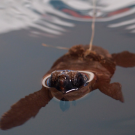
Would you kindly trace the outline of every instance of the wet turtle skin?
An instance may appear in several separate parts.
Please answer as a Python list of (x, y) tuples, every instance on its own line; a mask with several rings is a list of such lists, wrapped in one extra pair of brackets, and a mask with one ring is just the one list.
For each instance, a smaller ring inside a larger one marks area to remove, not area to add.
[[(122, 102), (124, 101), (123, 98), (121, 90), (121, 85), (118, 83), (116, 83), (110, 84), (111, 77), (112, 77), (115, 71), (116, 67), (116, 63), (113, 58), (111, 54), (106, 50), (105, 50), (102, 48), (97, 46), (93, 46), (92, 51), (88, 52), (88, 45), (84, 46), (85, 45), (76, 45), (69, 49), (68, 53), (67, 53), (61, 57), (55, 62), (51, 68), (44, 77), (53, 73), (55, 76), (51, 76), (51, 80), (53, 77), (53, 81), (52, 79), (51, 82), (58, 81), (58, 74), (55, 74), (56, 72), (61, 71), (59, 73), (66, 70), (66, 74), (61, 76), (66, 77), (67, 74), (72, 71), (72, 73), (74, 72), (78, 73), (80, 71), (86, 71), (91, 72), (94, 74), (94, 78), (84, 89), (81, 93), (79, 93), (81, 90), (76, 92), (76, 94), (72, 93), (71, 92), (64, 95), (56, 90), (58, 90), (58, 87), (52, 86), (50, 84), (50, 88), (56, 88), (55, 90), (53, 89), (49, 90), (52, 92), (52, 95), (61, 100), (61, 99), (65, 98), (65, 100), (75, 100), (96, 89), (98, 89), (105, 94), (117, 100), (119, 100)], [(62, 86), (64, 82), (64, 80), (63, 83), (59, 84), (60, 87), (64, 87)], [(72, 78), (70, 73), (69, 77)], [(74, 76), (76, 75), (75, 73)], [(114, 88), (115, 86), (115, 90)]]
[(125, 51), (121, 53), (113, 54), (112, 55), (102, 48), (97, 46), (93, 46), (92, 50), (88, 52), (88, 45), (84, 46), (85, 45), (76, 45), (71, 48), (66, 54), (61, 57), (56, 61), (48, 72), (44, 75), (43, 80), (43, 84), (42, 89), (38, 91), (23, 98), (11, 106), (10, 110), (3, 114), (0, 120), (0, 127), (3, 131), (23, 124), (32, 117), (35, 117), (41, 108), (46, 106), (50, 100), (54, 97), (58, 98), (59, 100), (66, 101), (71, 101), (76, 100), (82, 97), (92, 91), (98, 89), (103, 93), (119, 101), (124, 102), (123, 96), (121, 90), (121, 86), (118, 82), (110, 83), (112, 77), (115, 71), (117, 65), (124, 67), (135, 67), (135, 54)]

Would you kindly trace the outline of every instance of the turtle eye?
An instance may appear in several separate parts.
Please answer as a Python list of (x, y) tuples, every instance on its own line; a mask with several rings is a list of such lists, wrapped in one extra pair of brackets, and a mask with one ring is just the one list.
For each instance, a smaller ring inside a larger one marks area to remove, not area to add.
[(79, 75), (77, 79), (77, 82), (78, 86), (82, 86), (84, 83), (84, 79), (82, 75)]
[(78, 72), (77, 74), (76, 72), (76, 76), (75, 74), (73, 81), (72, 79), (73, 82), (71, 83), (73, 83), (75, 87), (79, 88), (81, 86), (85, 84), (88, 79), (84, 79), (86, 78), (86, 76)]

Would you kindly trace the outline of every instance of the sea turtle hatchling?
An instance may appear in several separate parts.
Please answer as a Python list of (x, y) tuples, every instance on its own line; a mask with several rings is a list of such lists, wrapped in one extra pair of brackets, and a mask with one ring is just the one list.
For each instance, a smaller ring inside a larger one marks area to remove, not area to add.
[(118, 82), (110, 83), (112, 77), (115, 71), (117, 65), (124, 67), (131, 67), (135, 66), (135, 54), (125, 51), (121, 53), (113, 54), (112, 55), (102, 48), (97, 46), (93, 46), (92, 51), (88, 52), (88, 45), (76, 45), (69, 49), (69, 51), (55, 62), (51, 68), (44, 76), (42, 82), (42, 89), (19, 100), (19, 101), (10, 107), (12, 108), (2, 116), (0, 120), (0, 128), (4, 130), (9, 129), (13, 127), (21, 125), (25, 122), (32, 117), (36, 116), (41, 107), (45, 107), (48, 102), (54, 97), (60, 100), (65, 101), (73, 101), (78, 99), (84, 96), (90, 92), (94, 90), (99, 89), (103, 93), (119, 101), (124, 102), (123, 95), (122, 96), (121, 86)]

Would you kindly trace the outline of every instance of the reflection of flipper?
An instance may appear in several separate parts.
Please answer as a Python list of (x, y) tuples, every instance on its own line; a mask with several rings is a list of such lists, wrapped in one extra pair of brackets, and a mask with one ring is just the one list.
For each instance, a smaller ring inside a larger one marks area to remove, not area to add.
[(68, 101), (60, 101), (60, 109), (63, 111), (67, 111), (70, 107), (70, 102)]
[(99, 85), (99, 90), (103, 93), (117, 100), (121, 100), (119, 101), (124, 102), (123, 96), (121, 90), (121, 85), (118, 83), (107, 84), (106, 82), (105, 84), (103, 83)]
[(34, 93), (29, 95), (24, 98), (20, 99), (18, 102), (13, 105), (12, 106), (10, 110), (3, 115), (0, 121), (0, 128), (4, 130), (9, 129), (13, 127), (18, 126), (24, 123), (29, 119), (32, 117), (35, 117), (38, 112), (42, 106), (43, 107), (46, 106), (46, 105), (52, 98), (48, 89), (42, 88), (42, 89)]
[(127, 67), (134, 67), (135, 65), (135, 54), (133, 53), (127, 52), (129, 51), (125, 51), (120, 53), (114, 54), (116, 53), (112, 54), (112, 56), (118, 66)]
[(73, 102), (72, 100), (72, 105), (75, 106), (76, 106), (77, 102), (76, 104), (76, 100), (74, 100)]

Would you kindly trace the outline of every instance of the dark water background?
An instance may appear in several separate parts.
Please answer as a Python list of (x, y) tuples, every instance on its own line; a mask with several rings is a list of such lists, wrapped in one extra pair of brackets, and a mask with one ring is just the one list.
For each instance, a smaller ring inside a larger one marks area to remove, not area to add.
[[(45, 31), (32, 27), (26, 26), (25, 29), (20, 27), (18, 30), (13, 29), (5, 32), (1, 32), (0, 37), (0, 107), (0, 117), (5, 112), (10, 109), (10, 106), (22, 98), (29, 94), (41, 89), (41, 81), (43, 76), (50, 68), (55, 60), (68, 51), (64, 50), (61, 50), (42, 46), (42, 43), (44, 43), (55, 46), (71, 47), (78, 44), (89, 44), (91, 33), (91, 21), (74, 21), (69, 19), (61, 18), (60, 16), (53, 14), (53, 17), (56, 17), (66, 22), (74, 24), (74, 27), (61, 26), (67, 31), (60, 34), (60, 35), (49, 33)], [(9, 130), (5, 131), (0, 130), (0, 135), (22, 135), (27, 134), (38, 135), (36, 134), (45, 135), (56, 135), (54, 134), (63, 135), (67, 135), (71, 134), (76, 135), (83, 135), (81, 134), (90, 135), (88, 134), (97, 135), (102, 135), (106, 134), (111, 135), (134, 135), (135, 133), (135, 68), (127, 68), (117, 67), (116, 71), (112, 79), (112, 82), (117, 82), (121, 83), (125, 102), (122, 103), (111, 98), (103, 94), (98, 90), (96, 90), (82, 99), (76, 102), (76, 106), (70, 101), (70, 108), (64, 112), (60, 109), (59, 105), (59, 101), (52, 99), (46, 107), (41, 109), (35, 118), (31, 119), (24, 124), (18, 127), (13, 128)], [(135, 53), (135, 34), (125, 28), (127, 25), (115, 28), (109, 28), (108, 25), (125, 21), (135, 18), (135, 14), (130, 14), (130, 15), (119, 18), (115, 20), (102, 22), (96, 22), (96, 29), (94, 41), (94, 45), (100, 46), (107, 50), (111, 53), (115, 53), (127, 50), (131, 52)], [(1, 24), (1, 28), (6, 26)], [(40, 17), (44, 14), (39, 14)], [(8, 24), (12, 23), (9, 20)], [(18, 25), (13, 23), (13, 25)], [(51, 12), (49, 15), (51, 16)]]

